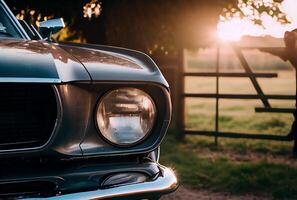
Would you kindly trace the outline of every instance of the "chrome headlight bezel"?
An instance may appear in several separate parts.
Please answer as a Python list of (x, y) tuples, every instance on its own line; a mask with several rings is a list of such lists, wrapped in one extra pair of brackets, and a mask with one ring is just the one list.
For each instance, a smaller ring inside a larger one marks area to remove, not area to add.
[[(104, 93), (99, 99), (96, 105), (94, 116), (95, 125), (98, 132), (98, 133), (103, 140), (109, 144), (116, 147), (122, 147), (124, 148), (136, 146), (142, 143), (143, 142), (152, 134), (157, 123), (156, 123), (158, 116), (158, 109), (154, 99), (153, 99), (152, 95), (148, 93), (148, 92), (140, 88), (135, 87), (131, 86), (133, 87), (122, 87), (112, 88)], [(145, 134), (145, 135), (138, 140), (132, 143), (127, 144), (125, 143), (117, 143), (107, 138), (100, 128), (97, 115), (98, 115), (100, 105), (104, 100), (106, 98), (114, 92), (116, 92), (118, 90), (137, 90), (141, 92), (146, 95), (152, 104), (154, 111), (154, 117), (152, 121), (152, 124), (148, 131)]]

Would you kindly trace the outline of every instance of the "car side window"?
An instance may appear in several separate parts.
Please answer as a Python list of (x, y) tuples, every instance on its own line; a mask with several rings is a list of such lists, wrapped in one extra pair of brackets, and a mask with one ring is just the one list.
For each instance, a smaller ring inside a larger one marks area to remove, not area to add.
[(20, 36), (19, 34), (13, 25), (11, 21), (0, 5), (0, 37), (13, 37), (20, 38)]
[(42, 38), (36, 29), (30, 24), (30, 25), (24, 20), (18, 20), (21, 25), (26, 32), (30, 38), (30, 39), (35, 40), (41, 40)]

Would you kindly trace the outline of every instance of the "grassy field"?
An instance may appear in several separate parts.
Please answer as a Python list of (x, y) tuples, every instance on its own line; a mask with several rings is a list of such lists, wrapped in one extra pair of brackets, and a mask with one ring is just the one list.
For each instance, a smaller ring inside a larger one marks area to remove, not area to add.
[(225, 139), (220, 139), (219, 145), (215, 146), (212, 138), (188, 136), (182, 141), (174, 136), (179, 133), (173, 131), (169, 131), (168, 135), (163, 144), (161, 150), (161, 163), (171, 167), (175, 170), (178, 175), (181, 184), (195, 189), (207, 189), (216, 192), (228, 192), (232, 194), (250, 194), (270, 197), (276, 199), (297, 199), (297, 162), (290, 158), (292, 143), (260, 141)]
[[(218, 147), (214, 143), (214, 138), (198, 136), (186, 136), (183, 140), (177, 139), (181, 134), (171, 129), (161, 148), (161, 162), (175, 169), (180, 179), (181, 184), (194, 188), (216, 191), (228, 192), (232, 194), (251, 194), (270, 197), (273, 199), (297, 199), (297, 161), (291, 157), (292, 146), (291, 142), (264, 141), (256, 140), (234, 139), (219, 138)], [(219, 107), (219, 131), (225, 131), (236, 132), (287, 135), (293, 122), (293, 118), (292, 114), (269, 113), (256, 113), (254, 109), (263, 106), (261, 100), (225, 100), (221, 99)], [(189, 129), (204, 130), (214, 130), (215, 108), (215, 101), (210, 99), (196, 98), (187, 98), (185, 115), (186, 117), (186, 126)], [(285, 94), (294, 95), (296, 86), (295, 81), (295, 75), (294, 71), (287, 67), (286, 70), (280, 70), (275, 66), (273, 67), (277, 69), (278, 78), (268, 79), (259, 79), (259, 83), (266, 94)], [(248, 78), (220, 78), (220, 93), (251, 94), (256, 94), (255, 90)], [(189, 78), (186, 79), (185, 88), (187, 93), (215, 93), (215, 78)], [(292, 101), (269, 100), (272, 107), (294, 108), (296, 102)], [(205, 64), (209, 65), (209, 61), (205, 60)], [(206, 70), (210, 66), (206, 66)]]

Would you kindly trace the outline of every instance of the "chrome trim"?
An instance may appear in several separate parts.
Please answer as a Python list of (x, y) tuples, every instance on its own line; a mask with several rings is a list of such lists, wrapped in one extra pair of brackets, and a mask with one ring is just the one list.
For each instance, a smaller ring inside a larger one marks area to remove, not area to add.
[[(62, 103), (60, 95), (58, 90), (56, 86), (54, 85), (52, 85), (53, 90), (54, 90), (57, 106), (57, 116), (55, 124), (52, 132), (50, 137), (49, 138), (46, 143), (41, 146), (37, 147), (25, 148), (12, 149), (4, 150), (0, 150), (0, 156), (2, 153), (19, 152), (35, 150), (40, 150), (46, 147), (51, 141), (53, 137), (56, 133), (60, 125), (61, 120), (63, 112), (62, 111)], [(1, 81), (1, 77), (0, 79)]]
[(117, 198), (121, 199), (123, 197), (127, 197), (135, 195), (140, 196), (139, 198), (147, 198), (155, 196), (158, 196), (172, 192), (176, 190), (178, 186), (178, 182), (174, 172), (170, 169), (160, 165), (160, 173), (154, 180), (140, 183), (133, 184), (104, 189), (100, 189), (93, 191), (85, 192), (81, 192), (52, 197), (44, 198), (26, 198), (32, 200), (39, 200), (43, 199), (52, 200), (79, 200), (83, 199), (85, 200), (104, 199)]
[(63, 82), (59, 79), (51, 78), (31, 78), (15, 77), (0, 77), (0, 83), (5, 83), (3, 82), (8, 83), (60, 83)]

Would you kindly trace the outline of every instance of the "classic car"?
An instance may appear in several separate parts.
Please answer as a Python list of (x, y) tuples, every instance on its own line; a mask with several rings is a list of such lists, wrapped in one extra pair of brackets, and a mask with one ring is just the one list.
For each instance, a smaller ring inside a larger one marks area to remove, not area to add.
[(137, 51), (114, 47), (85, 44), (58, 43), (51, 40), (51, 35), (65, 26), (61, 19), (53, 19), (40, 23), (39, 31), (22, 20), (17, 20), (4, 2), (0, 0), (0, 162), (0, 199), (37, 199), (41, 198), (50, 199), (158, 199), (163, 195), (174, 191), (178, 185), (176, 176), (172, 170), (159, 164), (160, 143), (164, 137), (170, 122), (171, 114), (171, 102), (168, 84), (154, 62), (146, 55)]

